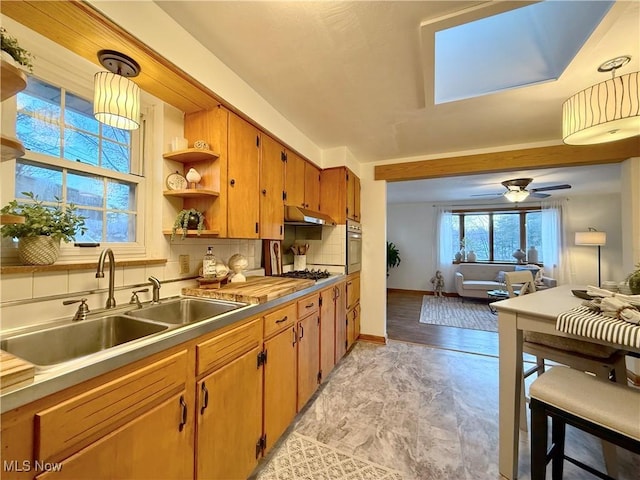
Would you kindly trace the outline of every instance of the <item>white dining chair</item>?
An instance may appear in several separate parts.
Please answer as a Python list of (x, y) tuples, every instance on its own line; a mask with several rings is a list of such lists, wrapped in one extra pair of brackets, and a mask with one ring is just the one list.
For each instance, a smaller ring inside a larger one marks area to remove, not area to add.
[[(626, 351), (589, 342), (542, 333), (523, 331), (523, 352), (527, 353), (536, 357), (536, 366), (523, 372), (520, 429), (527, 431), (526, 410), (526, 399), (524, 385), (524, 379), (534, 373), (541, 375), (545, 370), (545, 359), (554, 362), (579, 370), (592, 373), (598, 377), (608, 380), (613, 378), (616, 382), (627, 385), (625, 356)], [(504, 273), (506, 288), (510, 298), (535, 292), (536, 288), (532, 273), (529, 269)], [(612, 478), (617, 478), (617, 453), (615, 445), (602, 441), (604, 457), (608, 473)]]

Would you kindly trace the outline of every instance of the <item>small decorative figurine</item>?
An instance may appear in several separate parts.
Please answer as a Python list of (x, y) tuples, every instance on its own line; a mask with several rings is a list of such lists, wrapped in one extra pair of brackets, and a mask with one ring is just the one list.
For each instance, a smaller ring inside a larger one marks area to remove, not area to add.
[(186, 179), (191, 185), (191, 189), (196, 189), (196, 185), (200, 182), (201, 178), (201, 176), (198, 171), (193, 168), (190, 168), (186, 175)]
[(433, 276), (430, 280), (433, 286), (434, 294), (436, 296), (442, 297), (445, 284), (444, 278), (441, 271), (437, 270), (434, 277)]
[(248, 262), (247, 258), (243, 255), (239, 254), (235, 254), (229, 259), (228, 264), (229, 268), (233, 271), (233, 275), (230, 280), (233, 283), (242, 282), (246, 282), (246, 278), (242, 273), (242, 271), (246, 270), (248, 266)]

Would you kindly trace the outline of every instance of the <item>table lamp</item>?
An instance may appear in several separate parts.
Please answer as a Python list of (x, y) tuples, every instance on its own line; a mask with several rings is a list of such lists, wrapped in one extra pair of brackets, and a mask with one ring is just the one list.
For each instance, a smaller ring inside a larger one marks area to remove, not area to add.
[(597, 231), (594, 227), (588, 227), (588, 231), (584, 232), (575, 232), (575, 244), (585, 246), (597, 246), (598, 252), (598, 287), (601, 287), (601, 246), (606, 245), (606, 232)]

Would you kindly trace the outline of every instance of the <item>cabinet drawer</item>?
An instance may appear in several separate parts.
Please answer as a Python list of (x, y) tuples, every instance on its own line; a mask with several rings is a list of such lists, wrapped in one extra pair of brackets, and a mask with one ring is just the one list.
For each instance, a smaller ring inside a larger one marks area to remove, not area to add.
[(310, 314), (318, 311), (319, 305), (319, 293), (307, 297), (297, 302), (298, 316), (299, 319), (303, 318)]
[(149, 405), (173, 390), (184, 385), (188, 371), (186, 350), (126, 375), (118, 379), (74, 397), (53, 407), (37, 413), (35, 417), (35, 427), (37, 442), (35, 455), (39, 461), (47, 461), (55, 454), (75, 446), (86, 445), (107, 431), (111, 425), (116, 427), (120, 421)]
[(219, 368), (239, 357), (248, 351), (261, 345), (262, 341), (262, 318), (258, 318), (244, 325), (201, 343), (196, 346), (197, 358), (197, 375), (201, 374), (210, 370)]
[(264, 337), (266, 338), (294, 324), (297, 318), (297, 303), (293, 303), (264, 316)]

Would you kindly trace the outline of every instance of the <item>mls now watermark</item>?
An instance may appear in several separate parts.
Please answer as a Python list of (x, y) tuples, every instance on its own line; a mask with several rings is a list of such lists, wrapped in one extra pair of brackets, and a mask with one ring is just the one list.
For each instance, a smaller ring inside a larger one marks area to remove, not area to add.
[(42, 462), (37, 460), (33, 462), (28, 460), (18, 461), (20, 460), (13, 460), (7, 461), (6, 459), (3, 463), (3, 471), (8, 472), (29, 472), (33, 471), (38, 472), (58, 472), (62, 470), (63, 465), (62, 463), (48, 462)]

